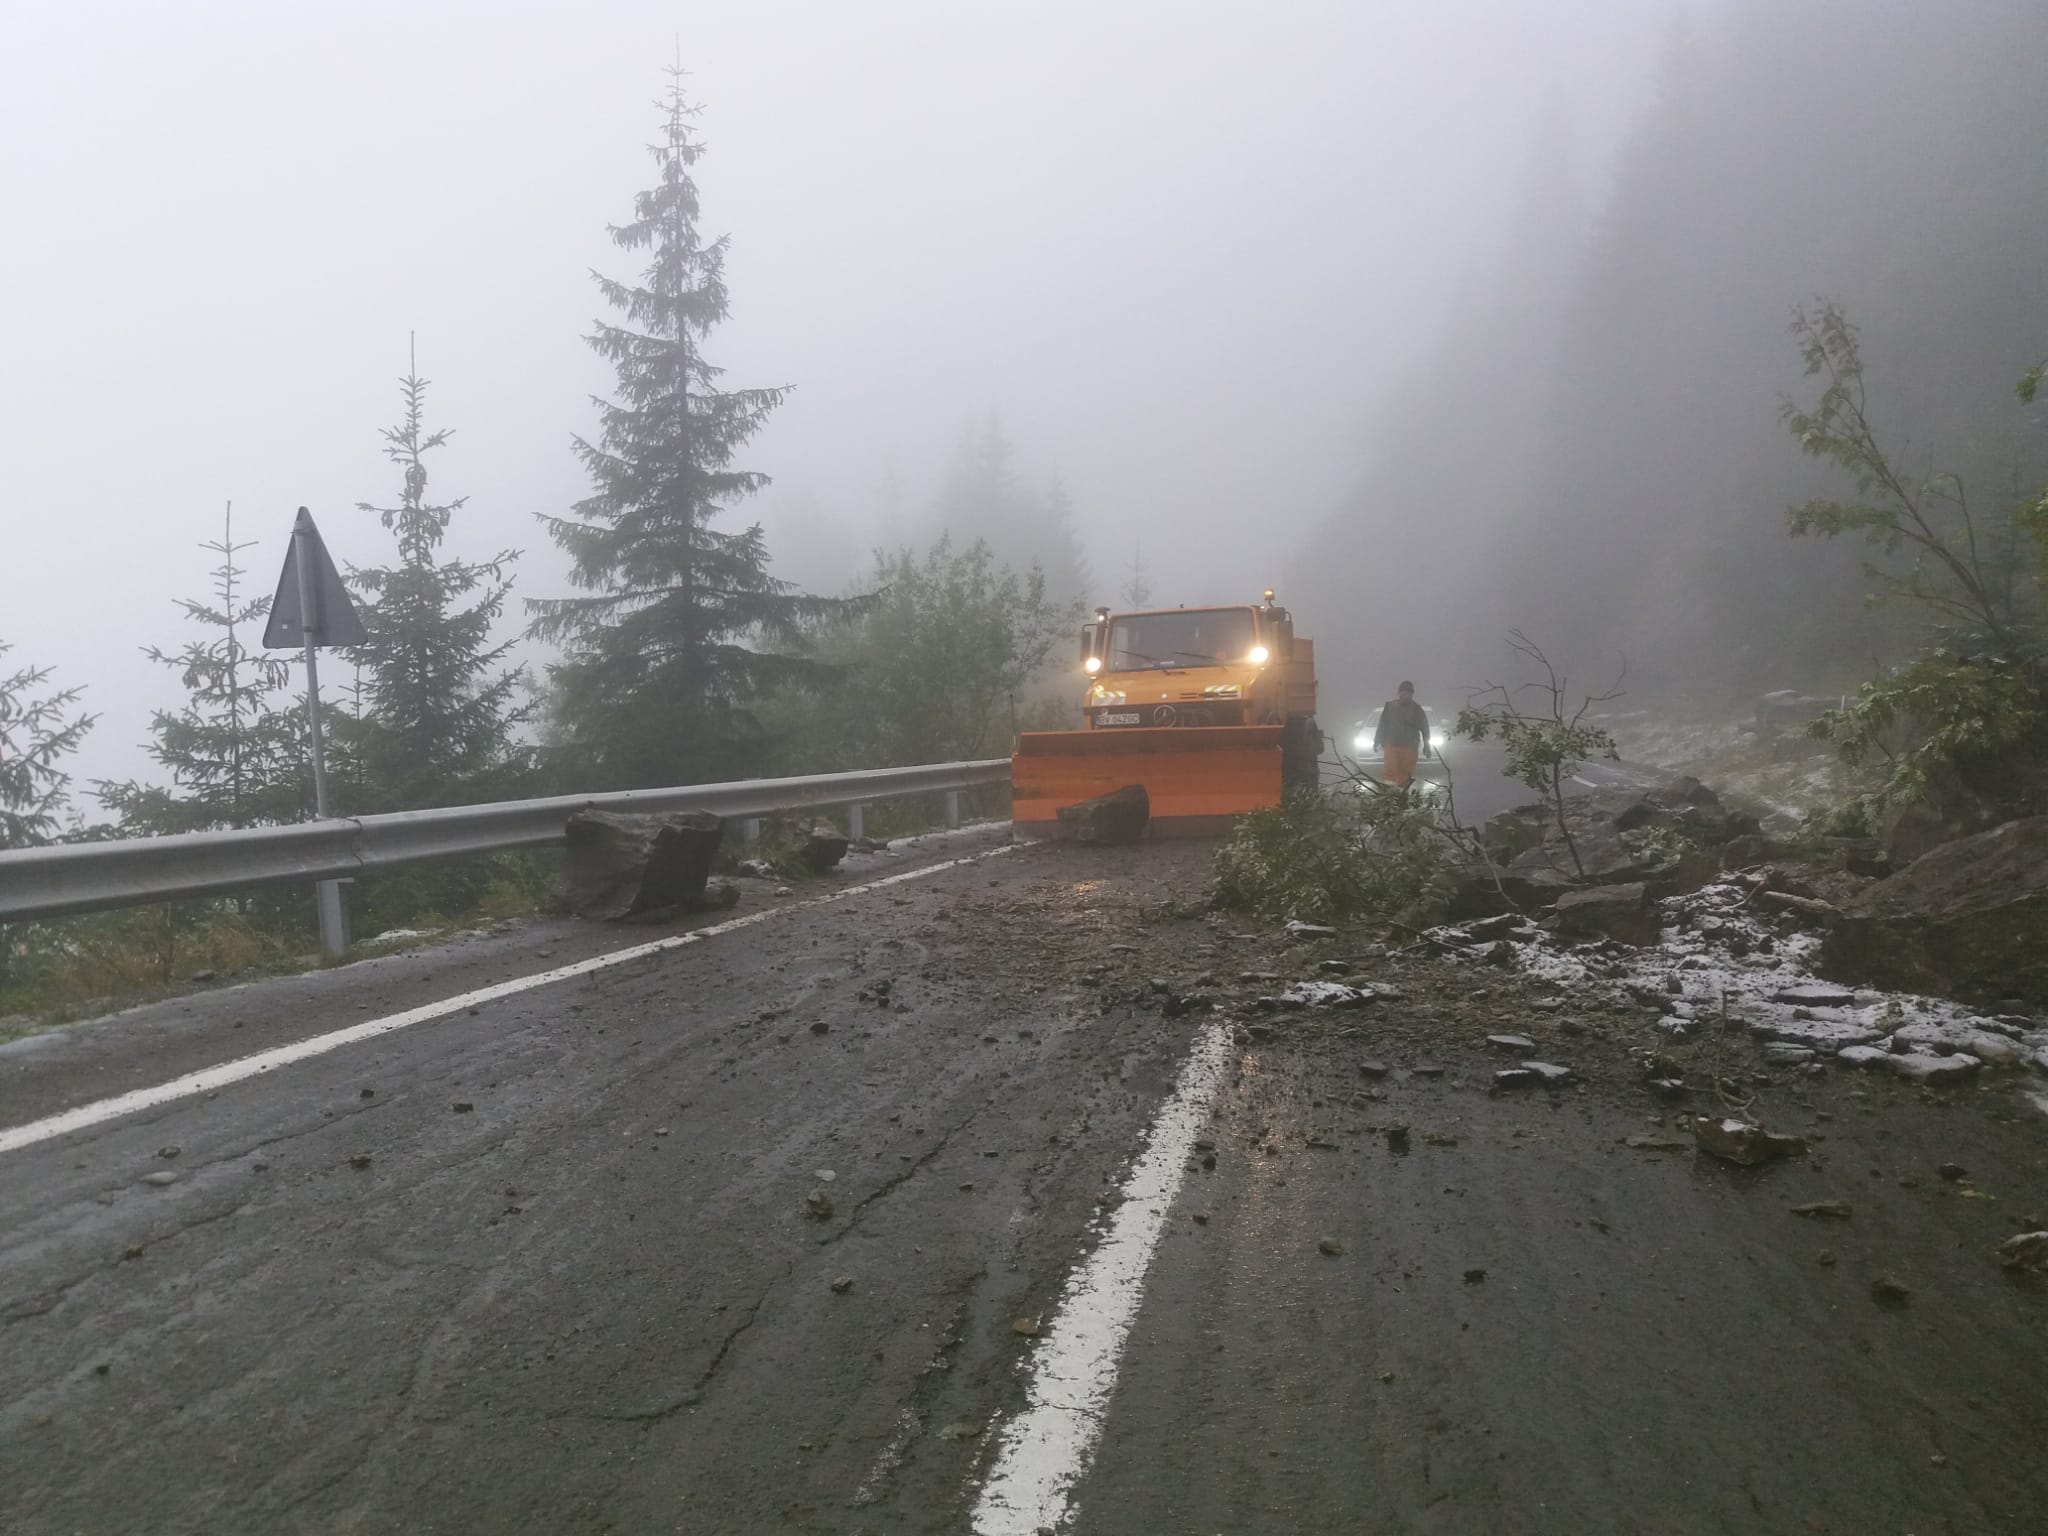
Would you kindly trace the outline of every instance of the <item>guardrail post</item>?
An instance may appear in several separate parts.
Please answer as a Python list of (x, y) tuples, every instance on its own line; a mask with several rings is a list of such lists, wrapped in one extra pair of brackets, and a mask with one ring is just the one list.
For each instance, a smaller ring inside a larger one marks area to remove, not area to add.
[(328, 959), (339, 961), (347, 959), (349, 948), (349, 929), (341, 882), (336, 880), (324, 880), (316, 884), (316, 900), (322, 949)]
[(960, 792), (956, 789), (945, 791), (945, 810), (947, 826), (953, 829), (959, 828), (962, 823)]
[(865, 804), (861, 802), (852, 802), (847, 809), (849, 838), (856, 840), (864, 839), (864, 818)]

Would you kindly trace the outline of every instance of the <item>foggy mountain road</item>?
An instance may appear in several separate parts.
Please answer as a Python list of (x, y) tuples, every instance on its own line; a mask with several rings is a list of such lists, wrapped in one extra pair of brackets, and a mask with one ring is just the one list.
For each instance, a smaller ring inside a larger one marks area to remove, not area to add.
[[(2045, 0), (1503, 0), (577, 6), (13, 4), (0, 27), (4, 459), (0, 600), (0, 1534), (731, 1536), (1748, 1536), (2048, 1536), (2048, 80)], [(964, 814), (1007, 822), (873, 843)]]
[[(1936, 1160), (1996, 1171), (2011, 1202), (2044, 1188), (2037, 1133), (1971, 1107), (1868, 1104), (1853, 1078), (1803, 1088), (1825, 1154), (1796, 1169), (1738, 1171), (1618, 1146), (1645, 1110), (1613, 1042), (1569, 1040), (1585, 1089), (1494, 1098), (1465, 979), (1396, 967), (1403, 994), (1362, 1015), (1262, 1015), (1239, 1004), (1169, 1019), (1157, 992), (1287, 969), (1291, 946), (1199, 910), (1208, 845), (1025, 847), (540, 988), (6, 1154), (0, 1190), (0, 1522), (7, 1530), (958, 1532), (1460, 1531), (2027, 1530), (2048, 1502), (2035, 1350), (2043, 1299), (1981, 1254), (1997, 1206), (1929, 1196)], [(1072, 1274), (1150, 1221), (1158, 1246), (1095, 1304), (1131, 1308), (1104, 1392), (1028, 1517), (984, 1498), (1010, 1426), (1073, 1345), (1060, 1300)], [(522, 956), (508, 939), (192, 999), (187, 1055), (414, 1004), (421, 988), (459, 990)], [(108, 1058), (48, 1047), (6, 1055), (6, 1124), (118, 1081)], [(1855, 1221), (1820, 1233), (1788, 1204), (1853, 1192)], [(526, 970), (570, 955), (568, 925), (531, 925)], [(1914, 1302), (1886, 1308), (1866, 1288), (1877, 1266), (1908, 1278)], [(1187, 1148), (1144, 1186), (1145, 1150)], [(1197, 1116), (1169, 1143), (1170, 1102)], [(134, 1014), (90, 1029), (134, 1038)]]

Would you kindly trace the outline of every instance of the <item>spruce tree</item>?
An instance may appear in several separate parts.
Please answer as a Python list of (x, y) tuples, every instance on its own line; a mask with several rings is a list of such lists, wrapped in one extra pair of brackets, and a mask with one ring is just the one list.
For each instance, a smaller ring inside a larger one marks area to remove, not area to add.
[(1076, 533), (1073, 502), (1061, 481), (1054, 477), (1041, 497), (1028, 487), (1014, 465), (1014, 448), (998, 416), (993, 412), (982, 422), (963, 432), (931, 513), (937, 533), (966, 548), (977, 542), (986, 543), (998, 561), (1018, 569), (1036, 566), (1044, 570), (1048, 596), (1057, 603), (1080, 601), (1089, 596), (1090, 574)]
[(731, 533), (715, 525), (731, 503), (762, 488), (767, 476), (733, 467), (733, 457), (784, 397), (783, 388), (723, 390), (699, 343), (728, 315), (723, 266), (729, 240), (700, 238), (698, 193), (689, 171), (703, 151), (679, 68), (671, 70), (661, 140), (650, 148), (659, 170), (658, 184), (637, 196), (633, 220), (609, 230), (620, 249), (650, 253), (638, 284), (592, 274), (622, 324), (598, 322), (588, 341), (617, 371), (617, 398), (597, 401), (602, 426), (597, 441), (574, 440), (595, 488), (568, 516), (542, 518), (572, 561), (571, 580), (586, 595), (529, 602), (535, 634), (564, 643), (565, 657), (551, 669), (555, 737), (587, 783), (624, 787), (734, 777), (757, 769), (765, 743), (751, 706), (767, 688), (816, 675), (817, 663), (755, 647), (754, 641), (796, 649), (801, 624), (832, 611), (832, 601), (802, 596), (771, 575), (761, 527)]
[(1133, 609), (1142, 609), (1148, 606), (1152, 597), (1152, 590), (1146, 578), (1142, 550), (1142, 539), (1134, 543), (1133, 557), (1122, 596), (1126, 604)]
[(427, 500), (427, 455), (447, 442), (452, 430), (424, 428), (424, 397), (429, 385), (417, 372), (416, 352), (409, 352), (409, 372), (400, 382), (404, 412), (398, 426), (382, 429), (386, 457), (402, 471), (397, 505), (356, 504), (397, 535), (398, 563), (350, 571), (350, 581), (369, 596), (363, 615), (370, 642), (358, 653), (360, 698), (354, 743), (365, 810), (415, 809), (483, 799), (506, 778), (513, 756), (511, 733), (520, 715), (513, 702), (523, 670), (502, 668), (512, 642), (491, 645), (491, 632), (512, 586), (505, 572), (519, 552), (508, 549), (481, 563), (436, 557), (454, 514), (466, 505), (466, 496), (441, 505)]
[[(78, 686), (41, 694), (53, 671), (47, 667), (23, 667), (0, 677), (0, 850), (27, 847), (49, 842), (59, 833), (58, 818), (69, 805), (69, 776), (58, 764), (75, 751), (97, 717), (73, 711), (83, 691)], [(0, 658), (13, 648), (11, 643), (0, 640)], [(0, 970), (4, 970), (4, 945), (0, 945)]]
[(261, 622), (269, 606), (266, 596), (245, 597), (236, 556), (255, 542), (233, 540), (231, 502), (224, 513), (223, 537), (199, 546), (217, 556), (211, 602), (183, 599), (177, 603), (187, 617), (211, 632), (174, 652), (145, 647), (149, 660), (178, 672), (187, 696), (182, 708), (151, 713), (149, 755), (172, 775), (171, 788), (130, 781), (97, 783), (94, 790), (129, 832), (156, 834), (293, 822), (312, 814), (311, 789), (302, 705), (290, 693), (292, 664), (284, 658), (249, 650), (243, 640)]

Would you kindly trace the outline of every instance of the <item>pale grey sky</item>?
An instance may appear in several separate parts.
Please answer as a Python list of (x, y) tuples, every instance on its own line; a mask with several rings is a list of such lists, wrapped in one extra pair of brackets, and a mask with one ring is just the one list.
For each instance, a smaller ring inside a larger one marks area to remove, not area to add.
[[(1356, 0), (1346, 3), (733, 3), (100, 4), (13, 0), (0, 11), (0, 284), (7, 320), (0, 356), (0, 637), (88, 689), (104, 720), (77, 765), (79, 779), (142, 772), (147, 709), (177, 696), (138, 648), (185, 637), (173, 597), (201, 594), (223, 502), (232, 498), (255, 586), (273, 582), (295, 506), (310, 504), (339, 560), (385, 559), (384, 534), (352, 505), (392, 494), (376, 430), (394, 419), (408, 331), (417, 331), (433, 424), (457, 429), (435, 464), (437, 493), (469, 496), (454, 548), (522, 547), (521, 593), (559, 591), (562, 567), (532, 514), (565, 509), (586, 487), (568, 445), (609, 376), (580, 340), (601, 307), (587, 271), (633, 272), (604, 236), (648, 179), (661, 72), (679, 38), (711, 150), (698, 169), (708, 233), (730, 232), (733, 318), (706, 346), (731, 383), (798, 386), (743, 460), (777, 480), (751, 510), (784, 542), (787, 574), (834, 589), (876, 534), (876, 487), (892, 463), (913, 506), (927, 496), (966, 419), (999, 409), (1029, 472), (1065, 478), (1106, 597), (1142, 529), (1155, 592), (1190, 602), (1257, 589), (1357, 473), (1356, 427), (1432, 336), (1469, 275), (1492, 268), (1524, 141), (1548, 106), (1562, 108), (1594, 185), (1647, 94), (1681, 0)], [(836, 536), (799, 548), (795, 506)]]

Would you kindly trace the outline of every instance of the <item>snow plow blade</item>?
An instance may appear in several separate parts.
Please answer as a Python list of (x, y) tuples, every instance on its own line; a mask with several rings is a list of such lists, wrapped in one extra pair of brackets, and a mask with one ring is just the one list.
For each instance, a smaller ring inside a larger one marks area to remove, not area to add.
[(1150, 802), (1150, 830), (1154, 836), (1221, 834), (1246, 812), (1280, 805), (1282, 789), (1282, 726), (1220, 726), (1106, 729), (1019, 734), (1012, 757), (1013, 822), (1042, 835), (1060, 836), (1059, 810), (1131, 785), (1143, 785)]

